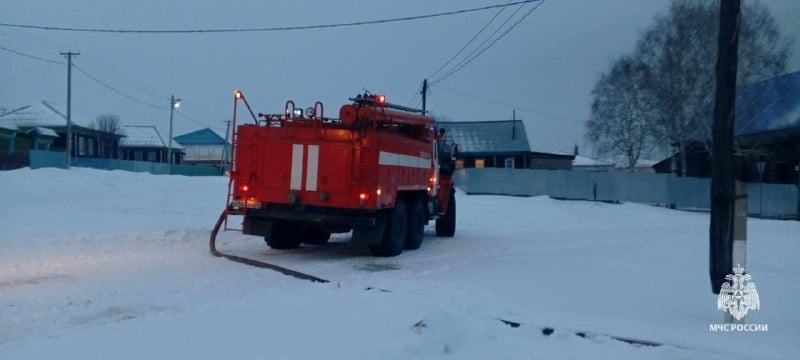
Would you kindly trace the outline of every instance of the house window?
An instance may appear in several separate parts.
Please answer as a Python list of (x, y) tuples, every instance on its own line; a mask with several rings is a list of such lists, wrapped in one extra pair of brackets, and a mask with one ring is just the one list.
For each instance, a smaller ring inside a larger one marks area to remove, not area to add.
[(504, 165), (505, 168), (515, 168), (515, 159), (512, 157), (508, 157), (510, 158), (505, 158)]
[(134, 160), (137, 161), (142, 161), (143, 159), (143, 155), (141, 151), (136, 151), (134, 154)]
[(98, 157), (99, 157), (103, 158), (107, 156), (105, 154), (106, 152), (106, 145), (104, 140), (98, 140)]
[(155, 162), (156, 160), (156, 155), (155, 151), (149, 151), (147, 157), (147, 161), (151, 162)]
[(484, 168), (485, 166), (485, 160), (483, 159), (476, 159), (475, 162), (475, 168)]
[(78, 139), (78, 155), (86, 155), (87, 149), (86, 151), (87, 146), (86, 142), (86, 138), (84, 137), (79, 136), (77, 139)]
[(95, 153), (94, 148), (94, 146), (95, 142), (93, 138), (87, 138), (87, 142), (88, 146), (87, 151), (88, 156), (93, 157)]

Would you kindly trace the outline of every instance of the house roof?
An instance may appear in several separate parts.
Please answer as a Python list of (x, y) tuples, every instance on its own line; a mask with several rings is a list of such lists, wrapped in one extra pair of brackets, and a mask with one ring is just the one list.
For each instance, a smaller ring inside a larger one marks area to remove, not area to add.
[(459, 153), (492, 154), (504, 154), (530, 152), (531, 149), (522, 120), (501, 120), (497, 121), (455, 122), (437, 122), (438, 127), (446, 129), (445, 138), (451, 139), (457, 144)]
[(19, 130), (19, 128), (14, 124), (7, 124), (2, 121), (0, 121), (0, 129), (4, 130), (8, 130), (14, 132)]
[(185, 146), (190, 145), (223, 145), (226, 143), (224, 138), (209, 128), (199, 130), (174, 137), (173, 139), (180, 144)]
[[(120, 140), (120, 147), (141, 147), (164, 148), (168, 147), (155, 126), (123, 126), (123, 130), (126, 136)], [(173, 142), (172, 149), (183, 149), (182, 145)]]
[[(43, 100), (32, 105), (24, 106), (0, 115), (0, 126), (7, 128), (10, 126), (15, 126), (19, 128), (46, 127), (65, 127), (67, 124), (65, 112), (61, 110), (61, 106), (49, 101)], [(87, 120), (88, 118), (77, 115), (73, 112), (71, 119), (73, 125), (82, 127), (87, 129), (91, 128), (91, 122)]]
[[(735, 132), (736, 136), (746, 135), (792, 128), (800, 128), (800, 71), (789, 73), (745, 86), (737, 95), (736, 106)], [(713, 117), (713, 103), (709, 108), (709, 117)]]
[(577, 155), (574, 159), (572, 163), (573, 166), (604, 166), (613, 167), (614, 163), (593, 158)]
[(51, 129), (40, 127), (34, 127), (27, 131), (26, 134), (34, 133), (34, 132), (41, 136), (54, 137), (59, 137), (57, 133)]

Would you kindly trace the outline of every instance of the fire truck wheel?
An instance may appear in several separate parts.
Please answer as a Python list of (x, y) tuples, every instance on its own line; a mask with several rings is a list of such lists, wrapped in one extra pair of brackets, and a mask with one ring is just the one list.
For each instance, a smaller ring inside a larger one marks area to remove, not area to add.
[(402, 252), (407, 234), (408, 229), (407, 225), (408, 221), (405, 203), (402, 199), (398, 198), (394, 207), (388, 215), (388, 219), (382, 239), (382, 243), (378, 246), (374, 246), (370, 248), (372, 254), (376, 256), (389, 257), (398, 255)]
[(327, 243), (330, 239), (331, 233), (324, 231), (317, 226), (309, 226), (306, 230), (304, 235), (303, 242), (308, 244), (319, 245), (323, 245)]
[(450, 237), (454, 236), (456, 225), (456, 201), (454, 192), (455, 191), (451, 192), (447, 211), (445, 215), (436, 220), (436, 232), (437, 236), (446, 237)]
[(418, 249), (420, 247), (423, 240), (425, 223), (426, 223), (426, 216), (422, 197), (414, 197), (410, 199), (408, 210), (408, 225), (407, 236), (405, 242), (405, 249), (412, 250)]
[(283, 221), (276, 221), (273, 225), (270, 234), (265, 239), (270, 248), (283, 250), (288, 249), (295, 249), (302, 243), (302, 234), (296, 233), (290, 223)]

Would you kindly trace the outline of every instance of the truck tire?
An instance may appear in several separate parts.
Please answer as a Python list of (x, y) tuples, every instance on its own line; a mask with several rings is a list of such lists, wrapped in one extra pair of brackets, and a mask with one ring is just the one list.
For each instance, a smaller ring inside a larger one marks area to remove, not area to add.
[(415, 250), (420, 247), (424, 236), (424, 228), (426, 223), (427, 217), (424, 206), (423, 197), (417, 196), (410, 199), (408, 207), (408, 228), (404, 248), (410, 250)]
[(408, 228), (407, 223), (408, 221), (405, 203), (402, 199), (398, 198), (394, 207), (388, 215), (387, 221), (380, 245), (370, 247), (371, 253), (375, 256), (387, 257), (396, 256), (402, 253), (407, 235)]
[(324, 245), (330, 240), (331, 233), (324, 231), (317, 226), (312, 225), (307, 227), (304, 232), (303, 241), (304, 243), (316, 245)]
[(436, 220), (436, 235), (442, 237), (450, 237), (454, 236), (456, 225), (456, 205), (455, 192), (451, 191), (447, 212), (443, 216)]
[(303, 232), (299, 230), (297, 226), (292, 226), (291, 223), (284, 221), (276, 220), (273, 224), (269, 235), (264, 238), (270, 248), (284, 250), (291, 249), (295, 249), (299, 247), (303, 239)]

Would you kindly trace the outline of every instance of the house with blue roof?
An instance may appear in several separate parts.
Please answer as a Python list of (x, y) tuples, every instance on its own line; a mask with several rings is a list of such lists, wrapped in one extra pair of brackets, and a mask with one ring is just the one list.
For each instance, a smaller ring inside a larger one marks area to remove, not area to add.
[(174, 137), (173, 140), (184, 147), (185, 155), (182, 162), (185, 164), (207, 165), (218, 166), (222, 163), (227, 169), (230, 157), (230, 143), (210, 128), (207, 128)]
[(571, 170), (574, 155), (532, 151), (524, 125), (523, 120), (501, 120), (497, 121), (443, 122), (437, 122), (438, 127), (445, 130), (445, 139), (455, 142), (458, 147), (457, 158), (455, 168), (482, 168), (486, 167), (503, 168), (522, 168), (564, 170)]
[[(798, 184), (798, 171), (800, 167), (800, 70), (748, 85), (743, 88), (737, 93), (735, 122), (735, 139), (738, 150), (737, 155), (738, 177), (741, 181)], [(703, 141), (697, 141), (687, 146), (687, 176), (700, 177), (711, 177), (711, 157)], [(670, 172), (670, 157), (654, 165), (657, 172)], [(763, 163), (763, 180), (759, 176), (759, 163)], [(710, 134), (704, 134), (703, 138), (710, 138)]]

